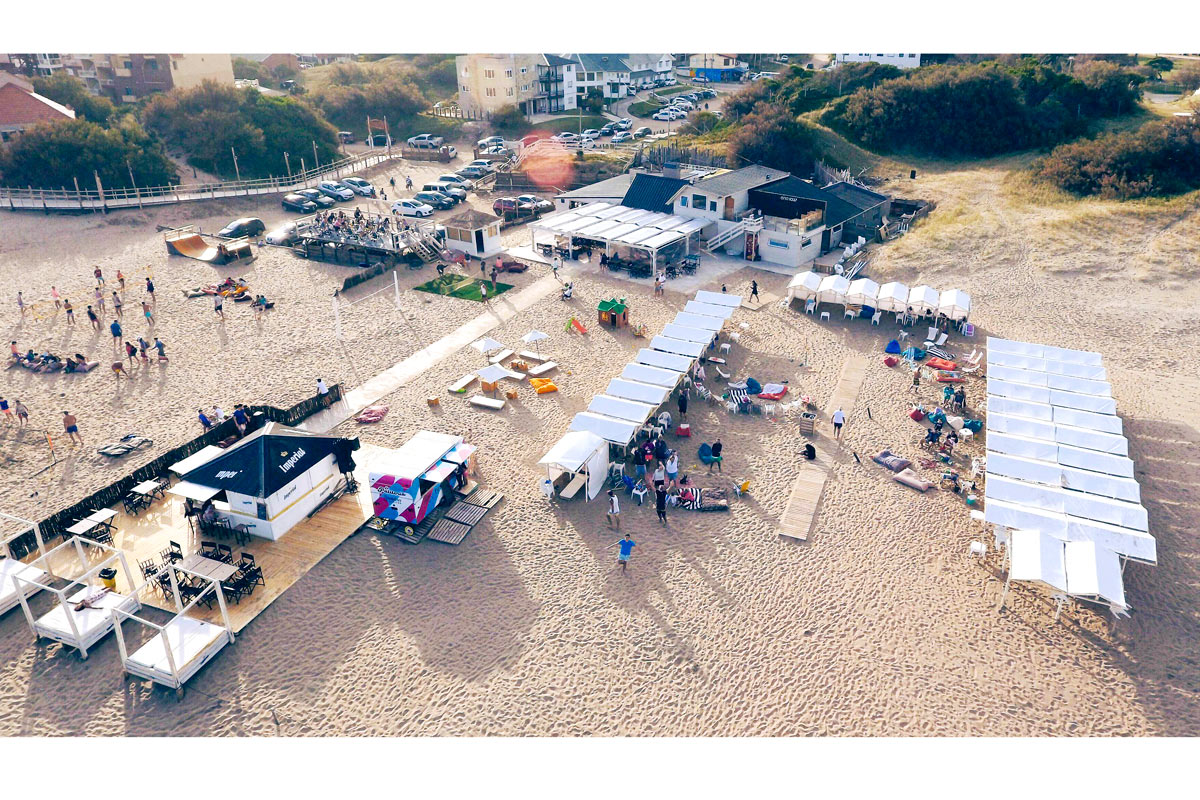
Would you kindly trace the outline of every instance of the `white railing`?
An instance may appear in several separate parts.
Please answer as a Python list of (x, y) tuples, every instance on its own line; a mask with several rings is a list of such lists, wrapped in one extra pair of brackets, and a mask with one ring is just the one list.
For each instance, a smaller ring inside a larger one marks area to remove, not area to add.
[(746, 230), (746, 222), (743, 220), (735, 223), (729, 227), (719, 232), (705, 243), (705, 249), (711, 252), (715, 249), (720, 247), (742, 233)]
[(299, 173), (271, 178), (158, 187), (75, 189), (21, 189), (0, 187), (0, 207), (8, 210), (76, 211), (104, 211), (240, 196), (249, 196), (294, 191), (331, 176), (335, 178), (400, 157), (381, 153), (372, 153), (352, 156)]

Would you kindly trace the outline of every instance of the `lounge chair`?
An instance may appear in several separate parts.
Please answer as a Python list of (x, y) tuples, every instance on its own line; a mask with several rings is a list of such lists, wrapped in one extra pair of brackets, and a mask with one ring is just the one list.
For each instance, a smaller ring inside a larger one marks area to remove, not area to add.
[(548, 360), (548, 356), (543, 356), (532, 351), (525, 350), (517, 354), (523, 359), (531, 361), (542, 362)]
[(497, 364), (506, 359), (514, 354), (514, 350), (506, 348), (490, 358), (489, 361), (493, 364)]
[(503, 409), (505, 405), (505, 401), (498, 399), (491, 398), (478, 394), (469, 398), (469, 402), (473, 405), (494, 410), (499, 410)]
[(465, 394), (467, 389), (477, 378), (476, 373), (468, 373), (457, 382), (447, 388), (450, 393), (461, 394)]
[(547, 361), (543, 363), (531, 368), (527, 374), (533, 376), (539, 376), (548, 371), (557, 368), (557, 363), (552, 361)]

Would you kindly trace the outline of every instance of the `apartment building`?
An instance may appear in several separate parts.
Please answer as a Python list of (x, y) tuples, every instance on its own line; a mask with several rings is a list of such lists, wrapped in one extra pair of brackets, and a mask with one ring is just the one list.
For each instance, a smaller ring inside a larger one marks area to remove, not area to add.
[(624, 98), (630, 94), (631, 70), (625, 60), (626, 54), (563, 54), (564, 58), (572, 59), (577, 65), (576, 93), (579, 99), (583, 99), (591, 88), (600, 88), (606, 101)]
[(921, 66), (921, 55), (917, 53), (900, 53), (894, 54), (866, 53), (848, 54), (836, 54), (836, 64), (840, 65), (844, 63), (861, 63), (872, 62), (891, 65), (904, 69), (915, 68)]
[(459, 106), (469, 113), (494, 112), (508, 105), (514, 105), (527, 115), (572, 109), (576, 108), (577, 75), (575, 63), (569, 59), (547, 54), (470, 54), (456, 56), (456, 70), (459, 86)]
[[(233, 84), (232, 58), (227, 54), (33, 54), (31, 62), (35, 75), (48, 77), (62, 70), (81, 80), (92, 93), (107, 96), (116, 102), (131, 102), (155, 92), (195, 86), (207, 79), (226, 84)], [(10, 54), (0, 62), (0, 68), (10, 68), (26, 58)]]

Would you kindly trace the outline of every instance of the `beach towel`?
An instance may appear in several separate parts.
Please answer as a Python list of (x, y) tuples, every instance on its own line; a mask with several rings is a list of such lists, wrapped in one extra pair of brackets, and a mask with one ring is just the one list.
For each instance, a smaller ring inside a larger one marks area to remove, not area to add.
[(894, 340), (889, 341), (885, 349), (885, 353), (889, 354), (898, 355), (902, 353), (902, 349), (897, 341), (893, 339)]
[(965, 379), (960, 372), (950, 371), (938, 370), (935, 374), (935, 378), (937, 382), (950, 383), (960, 383), (965, 381)]
[(940, 357), (930, 357), (926, 364), (930, 367), (939, 370), (953, 371), (957, 369), (957, 364), (953, 361), (948, 360)]
[(385, 417), (389, 410), (389, 406), (385, 405), (374, 405), (366, 408), (358, 415), (354, 418), (357, 423), (375, 423), (380, 421)]
[(761, 384), (755, 378), (748, 378), (746, 382), (746, 390), (748, 394), (753, 395), (759, 394), (763, 388)]
[(716, 488), (695, 489), (684, 489), (679, 498), (678, 505), (684, 509), (702, 512), (728, 511), (728, 502), (725, 489)]
[(894, 367), (899, 363), (899, 359), (894, 356), (889, 355), (883, 359), (883, 363), (889, 368)]
[(738, 406), (739, 411), (742, 411), (743, 406), (751, 405), (747, 389), (730, 389), (729, 393), (728, 400), (734, 403)]
[(910, 347), (905, 349), (902, 354), (904, 358), (916, 361), (925, 358), (926, 354), (926, 351), (920, 348), (914, 347)]
[(892, 453), (887, 449), (872, 457), (873, 461), (895, 473), (901, 472), (913, 463), (909, 460), (901, 457)]
[(931, 356), (949, 361), (954, 360), (954, 355), (943, 348), (934, 346), (928, 349), (927, 354)]
[(111, 457), (120, 457), (134, 451), (153, 444), (153, 440), (134, 434), (130, 434), (123, 437), (117, 442), (105, 445), (97, 449), (97, 452), (103, 455)]

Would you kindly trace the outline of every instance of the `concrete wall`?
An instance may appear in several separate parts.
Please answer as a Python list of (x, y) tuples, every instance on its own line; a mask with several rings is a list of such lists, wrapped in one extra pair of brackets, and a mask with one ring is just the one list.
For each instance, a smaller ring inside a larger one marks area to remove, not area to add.
[[(797, 268), (811, 261), (820, 255), (821, 239), (824, 228), (820, 227), (801, 235), (793, 235), (764, 229), (759, 234), (759, 255), (763, 261)], [(737, 239), (742, 243), (744, 248), (744, 239)]]

